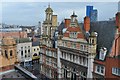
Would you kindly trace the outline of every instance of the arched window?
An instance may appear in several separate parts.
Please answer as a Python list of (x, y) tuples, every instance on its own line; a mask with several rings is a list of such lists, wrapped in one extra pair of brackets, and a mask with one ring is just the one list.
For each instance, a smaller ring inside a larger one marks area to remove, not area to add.
[(37, 56), (37, 53), (36, 53), (32, 56)]
[(27, 53), (27, 50), (25, 50), (25, 53)]
[(7, 50), (5, 50), (5, 57), (8, 58)]
[(11, 57), (13, 53), (11, 49), (10, 51), (10, 55)]
[(92, 43), (94, 43), (94, 39), (92, 39)]
[(21, 51), (21, 56), (23, 56), (23, 51)]

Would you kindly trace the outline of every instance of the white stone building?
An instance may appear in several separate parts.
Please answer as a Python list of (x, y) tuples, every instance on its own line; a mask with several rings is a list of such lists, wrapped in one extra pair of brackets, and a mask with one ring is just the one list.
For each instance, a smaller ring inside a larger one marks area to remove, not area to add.
[(32, 59), (32, 43), (29, 38), (20, 38), (22, 39), (18, 39), (17, 42), (17, 55), (18, 61), (22, 62), (27, 61), (31, 61)]

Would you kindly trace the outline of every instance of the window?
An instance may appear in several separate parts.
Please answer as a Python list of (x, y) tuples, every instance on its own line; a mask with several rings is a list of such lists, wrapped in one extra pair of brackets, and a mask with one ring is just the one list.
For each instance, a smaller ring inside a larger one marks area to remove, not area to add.
[(21, 51), (23, 48), (24, 47), (21, 47)]
[(12, 50), (10, 50), (10, 56), (12, 56)]
[(80, 50), (82, 50), (83, 52), (84, 48), (82, 44), (80, 46)]
[(39, 48), (36, 49), (39, 50)]
[(102, 48), (100, 49), (99, 58), (100, 60), (104, 60), (107, 52), (107, 49), (106, 48)]
[(83, 65), (86, 65), (86, 59), (87, 58), (83, 57)]
[(29, 48), (28, 53), (30, 53), (30, 49)]
[(54, 57), (57, 57), (57, 53), (55, 51), (54, 53)]
[(27, 53), (26, 49), (25, 52), (26, 53)]
[(112, 70), (112, 74), (120, 76), (120, 68), (117, 68), (113, 67)]
[(25, 55), (25, 59), (27, 56), (28, 55)]
[(62, 59), (63, 57), (63, 51), (62, 53)]
[(94, 39), (92, 39), (92, 43), (94, 43)]
[(5, 50), (5, 57), (8, 58), (7, 50)]
[(103, 75), (105, 70), (104, 66), (96, 65), (96, 73), (102, 74)]
[(76, 48), (76, 44), (74, 42), (73, 47), (74, 48)]
[(77, 38), (77, 32), (70, 32), (70, 33), (69, 37), (72, 38)]
[(23, 56), (23, 51), (21, 51), (21, 56)]

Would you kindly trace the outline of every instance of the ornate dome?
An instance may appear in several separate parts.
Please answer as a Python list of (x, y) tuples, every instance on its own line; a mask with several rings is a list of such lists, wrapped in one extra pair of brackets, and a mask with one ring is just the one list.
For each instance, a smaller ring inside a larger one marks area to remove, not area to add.
[(46, 12), (53, 12), (52, 7), (51, 9), (49, 4), (48, 7), (45, 11)]
[(98, 36), (97, 32), (93, 32), (92, 31), (91, 36)]

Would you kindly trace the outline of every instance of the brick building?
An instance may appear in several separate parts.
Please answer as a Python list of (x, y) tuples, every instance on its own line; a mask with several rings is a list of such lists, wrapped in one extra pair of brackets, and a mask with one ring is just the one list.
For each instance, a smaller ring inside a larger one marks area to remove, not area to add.
[(25, 32), (19, 31), (21, 32), (0, 32), (0, 36), (1, 34), (0, 38), (7, 37), (20, 38), (27, 38), (27, 33)]
[[(93, 27), (91, 28), (97, 31), (98, 31), (99, 35), (98, 40), (99, 40), (98, 42), (98, 46), (97, 53), (94, 63), (94, 65), (93, 78), (99, 80), (97, 79), (105, 78), (109, 78), (113, 79), (118, 80), (120, 79), (120, 13), (119, 11), (116, 15), (116, 21), (108, 21), (110, 22), (104, 23), (104, 26), (98, 26), (101, 28), (95, 27), (97, 28)], [(102, 31), (104, 33), (99, 33)], [(96, 25), (95, 23), (94, 26)], [(115, 23), (116, 22), (116, 25)]]
[[(96, 54), (96, 48), (97, 34), (98, 33), (94, 32), (89, 33), (90, 27), (90, 19), (89, 17), (85, 17), (84, 20), (84, 26), (78, 23), (77, 18), (77, 14), (76, 16), (74, 12), (73, 13), (71, 16), (71, 19), (65, 19), (65, 21), (64, 23), (62, 22), (61, 26), (65, 26), (60, 28), (64, 28), (62, 35), (63, 33), (62, 39), (61, 37), (60, 39), (58, 35), (58, 65), (59, 78), (69, 79), (73, 79), (75, 80), (79, 79), (86, 80), (88, 78), (92, 78), (93, 64), (94, 58)], [(89, 36), (87, 39), (86, 35), (88, 35)], [(61, 31), (57, 32), (60, 33), (61, 33)], [(84, 34), (85, 32), (86, 34), (85, 36)]]

